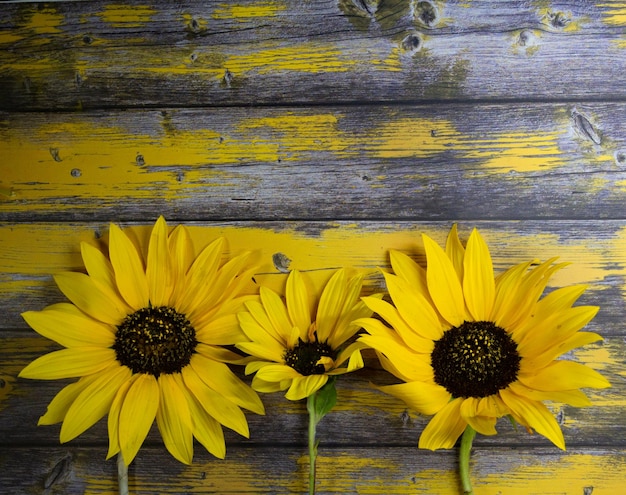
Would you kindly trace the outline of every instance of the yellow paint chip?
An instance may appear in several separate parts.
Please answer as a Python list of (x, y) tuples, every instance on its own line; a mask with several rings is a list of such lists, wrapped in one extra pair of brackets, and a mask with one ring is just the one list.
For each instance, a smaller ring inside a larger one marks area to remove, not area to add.
[(598, 4), (597, 7), (607, 9), (603, 11), (603, 21), (607, 24), (615, 26), (622, 26), (626, 25), (626, 2), (614, 2), (610, 3), (606, 3)]
[(240, 21), (252, 18), (267, 17), (274, 17), (280, 12), (286, 10), (286, 5), (274, 2), (259, 2), (246, 5), (220, 4), (215, 10), (211, 16), (215, 19), (234, 19)]
[(152, 20), (152, 16), (158, 12), (148, 5), (135, 5), (111, 4), (105, 6), (104, 10), (97, 15), (105, 22), (114, 27), (129, 28), (134, 28), (141, 27), (148, 23)]

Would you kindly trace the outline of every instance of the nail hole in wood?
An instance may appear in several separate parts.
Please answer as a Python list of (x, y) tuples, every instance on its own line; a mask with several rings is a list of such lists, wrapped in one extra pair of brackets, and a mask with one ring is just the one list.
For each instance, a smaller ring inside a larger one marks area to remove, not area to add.
[(415, 52), (419, 51), (422, 45), (422, 41), (418, 34), (413, 33), (406, 36), (402, 41), (401, 46), (402, 44), (402, 49), (408, 52)]
[(139, 153), (137, 153), (136, 158), (136, 164), (141, 167), (145, 165), (145, 161), (143, 155)]
[(59, 149), (57, 148), (50, 148), (49, 150), (50, 154), (54, 160), (54, 161), (59, 162), (63, 161), (62, 160), (61, 156), (60, 158)]
[(436, 7), (431, 3), (427, 1), (421, 1), (416, 3), (415, 10), (415, 15), (417, 19), (427, 26), (430, 27), (434, 26), (438, 18), (438, 13)]

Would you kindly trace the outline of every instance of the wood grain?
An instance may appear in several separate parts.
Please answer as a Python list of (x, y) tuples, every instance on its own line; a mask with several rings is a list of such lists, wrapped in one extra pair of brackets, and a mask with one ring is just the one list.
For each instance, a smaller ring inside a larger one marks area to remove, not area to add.
[(395, 106), (349, 106), (314, 108), (272, 108), (184, 109), (65, 113), (0, 113), (2, 147), (8, 170), (0, 180), (0, 220), (142, 219), (156, 210), (170, 218), (235, 220), (316, 219), (587, 219), (624, 217), (626, 200), (626, 135), (621, 117), (626, 111), (623, 103), (553, 104), (529, 105), (519, 103), (491, 105)]
[(71, 109), (161, 106), (202, 106), (256, 104), (326, 104), (340, 102), (522, 99), (527, 100), (625, 98), (625, 86), (617, 84), (626, 65), (623, 2), (560, 2), (558, 10), (536, 3), (500, 1), (450, 2), (415, 2), (422, 7), (412, 9), (409, 0), (296, 2), (248, 0), (232, 5), (221, 2), (130, 2), (122, 5), (112, 2), (20, 4), (3, 9), (0, 40), (4, 48), (0, 56), (0, 109)]
[[(365, 293), (385, 290), (379, 268), (388, 266), (388, 249), (399, 249), (424, 263), (422, 231), (442, 244), (452, 223), (457, 221), (463, 240), (477, 226), (490, 246), (497, 273), (520, 261), (557, 257), (572, 264), (555, 275), (548, 289), (573, 284), (589, 285), (579, 303), (601, 307), (587, 329), (600, 333), (605, 340), (564, 356), (596, 368), (612, 382), (612, 389), (589, 392), (593, 405), (587, 409), (548, 404), (563, 428), (568, 451), (562, 452), (541, 437), (499, 421), (497, 437), (477, 437), (471, 465), (476, 495), (622, 495), (626, 481), (626, 327), (626, 84), (626, 5), (622, 0), (541, 2), (490, 0), (320, 0), (313, 2), (283, 0), (125, 1), (3, 2), (0, 8), (0, 404), (0, 493), (31, 494), (117, 494), (115, 462), (107, 460), (106, 420), (66, 445), (58, 445), (59, 425), (36, 427), (49, 402), (66, 382), (17, 379), (23, 366), (56, 347), (27, 327), (19, 313), (65, 300), (51, 278), (58, 271), (81, 270), (80, 241), (105, 247), (111, 220), (131, 229), (139, 244), (145, 244), (149, 227), (160, 213), (172, 224), (186, 223), (198, 248), (218, 236), (226, 237), (229, 254), (252, 249), (259, 268), (255, 281), (281, 291), (286, 277), (271, 258), (278, 253), (318, 285), (338, 266), (366, 272)], [(365, 368), (338, 381), (339, 404), (319, 425), (318, 494), (405, 494), (452, 495), (460, 493), (456, 450), (429, 452), (415, 447), (427, 420), (370, 386), (394, 382), (368, 350)], [(280, 394), (265, 394), (266, 416), (248, 415), (251, 439), (226, 431), (227, 458), (217, 461), (197, 445), (193, 465), (184, 467), (168, 454), (155, 427), (129, 470), (131, 494), (293, 494), (307, 491), (306, 405), (288, 401)]]

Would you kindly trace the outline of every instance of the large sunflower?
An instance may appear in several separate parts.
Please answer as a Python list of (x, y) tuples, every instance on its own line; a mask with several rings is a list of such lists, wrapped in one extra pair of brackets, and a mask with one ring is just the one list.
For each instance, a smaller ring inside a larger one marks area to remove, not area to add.
[[(255, 373), (251, 386), (259, 392), (274, 392), (288, 389), (285, 397), (291, 400), (299, 400), (311, 396), (325, 385), (330, 377), (352, 371), (364, 367), (360, 350), (365, 346), (359, 342), (347, 343), (360, 328), (351, 322), (356, 319), (371, 316), (371, 312), (360, 299), (362, 276), (348, 278), (345, 269), (340, 269), (332, 276), (320, 294), (311, 297), (301, 274), (297, 270), (291, 271), (287, 279), (285, 300), (269, 288), (260, 287), (260, 301), (250, 301), (245, 303), (247, 311), (239, 314), (240, 324), (249, 341), (237, 344), (238, 348), (252, 356), (252, 361), (246, 365), (246, 374)], [(347, 366), (341, 366), (347, 361)]]
[(236, 315), (245, 299), (248, 255), (242, 254), (223, 264), (223, 239), (215, 240), (196, 257), (188, 231), (181, 225), (169, 234), (165, 220), (160, 216), (152, 230), (146, 256), (120, 228), (111, 223), (108, 256), (92, 245), (83, 242), (81, 250), (87, 273), (67, 272), (55, 276), (56, 283), (71, 303), (54, 304), (41, 311), (30, 311), (22, 314), (28, 324), (40, 334), (55, 341), (65, 348), (38, 358), (21, 371), (20, 377), (39, 379), (81, 378), (59, 391), (38, 424), (62, 423), (59, 441), (66, 442), (78, 436), (108, 413), (109, 457), (121, 452), (127, 466), (134, 458), (155, 419), (166, 447), (175, 458), (187, 464), (193, 460), (193, 436), (214, 455), (223, 459), (225, 446), (221, 424), (245, 436), (249, 435), (247, 421), (240, 407), (262, 414), (265, 409), (256, 393), (234, 375), (226, 364), (240, 361), (241, 357), (221, 346), (237, 343), (246, 338), (239, 327)]
[(579, 388), (604, 388), (610, 386), (605, 378), (585, 365), (557, 358), (570, 350), (602, 339), (598, 334), (578, 331), (594, 317), (599, 308), (590, 306), (572, 306), (586, 288), (578, 285), (555, 290), (541, 298), (550, 276), (566, 264), (555, 264), (555, 258), (539, 264), (528, 262), (516, 265), (494, 279), (492, 262), (488, 247), (476, 229), (471, 233), (465, 250), (453, 226), (444, 252), (429, 236), (423, 236), (427, 265), (426, 271), (403, 253), (391, 251), (391, 262), (394, 274), (384, 273), (392, 304), (367, 297), (363, 301), (391, 327), (372, 317), (355, 322), (369, 333), (359, 339), (376, 350), (384, 368), (406, 383), (378, 387), (383, 391), (401, 399), (418, 412), (434, 416), (420, 436), (419, 447), (428, 449), (451, 448), (468, 425), (483, 435), (496, 435), (496, 419), (505, 415), (548, 438), (558, 447), (565, 449), (564, 437), (558, 423), (542, 401), (550, 400), (577, 406), (589, 405), (590, 401)]

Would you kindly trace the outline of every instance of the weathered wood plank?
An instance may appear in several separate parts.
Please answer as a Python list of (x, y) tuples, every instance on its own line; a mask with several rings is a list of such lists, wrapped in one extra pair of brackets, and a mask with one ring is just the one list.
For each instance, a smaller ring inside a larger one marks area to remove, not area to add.
[[(308, 459), (302, 449), (284, 446), (230, 449), (225, 460), (212, 459), (208, 454), (198, 453), (192, 466), (184, 466), (165, 456), (160, 448), (143, 448), (128, 471), (130, 492), (138, 495), (167, 494), (284, 494), (305, 493), (307, 489)], [(621, 494), (626, 481), (624, 452), (619, 449), (572, 449), (565, 453), (547, 449), (507, 448), (475, 448), (472, 463), (472, 475), (475, 491), (482, 495), (556, 495)], [(394, 494), (457, 495), (460, 491), (455, 451), (426, 452), (411, 448), (385, 449), (325, 447), (322, 443), (318, 463), (318, 494)], [(91, 448), (67, 449), (42, 449), (34, 448), (10, 449), (0, 448), (4, 468), (0, 472), (0, 485), (13, 487), (16, 493), (26, 493), (112, 495), (117, 493), (115, 463), (95, 454)]]
[(313, 2), (243, 0), (232, 5), (221, 1), (169, 3), (161, 0), (149, 2), (71, 2), (7, 6), (0, 15), (0, 109), (74, 109), (120, 107), (319, 103), (378, 101), (417, 101), (473, 99), (624, 99), (626, 90), (620, 82), (626, 65), (625, 12), (622, 1), (560, 2), (558, 10), (541, 3), (490, 1), (411, 2), (407, 0), (354, 2), (350, 0)]
[(181, 219), (413, 219), (560, 219), (624, 218), (626, 199), (626, 136), (621, 116), (626, 112), (625, 104), (586, 103), (582, 104), (526, 104), (417, 106), (280, 108), (177, 109), (72, 113), (0, 113), (0, 153), (3, 157), (0, 179), (0, 221), (30, 220), (105, 220), (116, 218), (141, 220), (156, 211)]
[[(254, 278), (258, 282), (282, 292), (286, 275), (274, 266), (272, 260), (274, 253), (281, 253), (291, 260), (288, 268), (305, 271), (314, 283), (324, 283), (335, 268), (344, 266), (364, 271), (366, 291), (383, 290), (383, 280), (377, 268), (388, 266), (388, 249), (398, 249), (415, 256), (424, 263), (421, 233), (426, 233), (443, 244), (452, 222), (368, 222), (202, 222), (186, 223), (198, 248), (218, 237), (225, 237), (231, 254), (252, 250), (258, 262), (259, 272)], [(459, 227), (462, 237), (467, 238), (472, 227), (478, 227), (490, 246), (496, 272), (501, 271), (516, 263), (533, 259), (545, 260), (556, 256), (572, 265), (556, 273), (550, 285), (555, 287), (573, 284), (587, 284), (591, 286), (580, 301), (601, 306), (603, 310), (594, 321), (603, 321), (598, 329), (604, 335), (621, 335), (626, 314), (625, 293), (626, 269), (623, 262), (626, 249), (626, 228), (623, 220), (608, 221), (460, 222)], [(80, 251), (80, 241), (102, 244), (107, 235), (108, 223), (18, 223), (0, 225), (0, 265), (3, 273), (0, 279), (0, 328), (27, 328), (19, 315), (22, 311), (40, 308), (65, 299), (53, 283), (51, 275), (60, 271), (83, 269)], [(138, 242), (146, 242), (152, 219), (135, 228)]]

